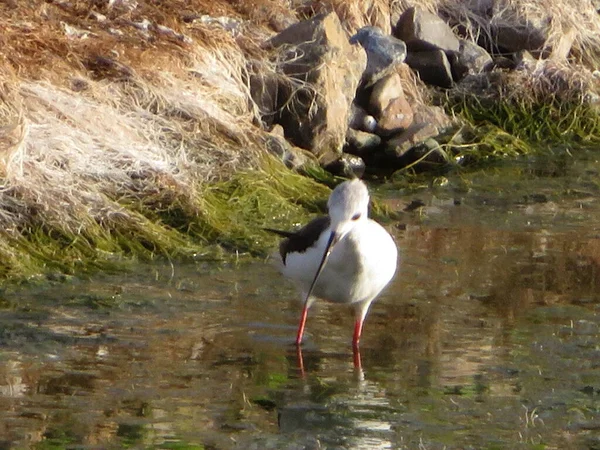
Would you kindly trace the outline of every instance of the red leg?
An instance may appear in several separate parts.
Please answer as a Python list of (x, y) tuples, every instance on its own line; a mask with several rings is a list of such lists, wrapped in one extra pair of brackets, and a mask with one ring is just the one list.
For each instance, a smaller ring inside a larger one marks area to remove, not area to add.
[(357, 319), (355, 323), (354, 333), (353, 338), (353, 348), (355, 352), (358, 351), (360, 338), (362, 333), (363, 321), (359, 319)]
[(354, 368), (360, 370), (362, 370), (361, 358), (360, 351), (357, 345), (353, 348), (353, 356)]
[(305, 302), (305, 304), (303, 308), (299, 326), (296, 339), (296, 345), (301, 345), (303, 337), (305, 325), (306, 323), (308, 310), (308, 306)]
[(305, 378), (305, 372), (303, 358), (301, 347), (302, 346), (297, 346), (297, 360), (298, 368), (300, 375), (301, 378)]

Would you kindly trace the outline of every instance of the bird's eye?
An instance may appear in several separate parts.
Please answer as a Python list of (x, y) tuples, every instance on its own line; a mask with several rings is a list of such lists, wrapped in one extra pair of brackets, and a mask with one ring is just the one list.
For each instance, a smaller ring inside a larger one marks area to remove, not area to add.
[(351, 218), (351, 220), (355, 221), (359, 219), (360, 219), (361, 215), (361, 213), (358, 213), (354, 215)]

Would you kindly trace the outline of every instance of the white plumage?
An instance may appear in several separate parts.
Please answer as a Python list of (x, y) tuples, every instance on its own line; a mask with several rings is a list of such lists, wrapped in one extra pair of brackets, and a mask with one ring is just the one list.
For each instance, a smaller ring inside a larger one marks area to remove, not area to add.
[(391, 280), (396, 272), (398, 255), (396, 246), (390, 234), (380, 225), (368, 217), (369, 194), (363, 181), (356, 179), (343, 182), (334, 189), (328, 201), (328, 216), (315, 219), (300, 230), (291, 233), (272, 230), (286, 237), (280, 247), (282, 273), (296, 284), (302, 293), (304, 305), (296, 342), (301, 344), (308, 309), (317, 298), (337, 303), (349, 304), (354, 307), (356, 320), (353, 341), (353, 346), (357, 349), (362, 329), (362, 325), (371, 303)]

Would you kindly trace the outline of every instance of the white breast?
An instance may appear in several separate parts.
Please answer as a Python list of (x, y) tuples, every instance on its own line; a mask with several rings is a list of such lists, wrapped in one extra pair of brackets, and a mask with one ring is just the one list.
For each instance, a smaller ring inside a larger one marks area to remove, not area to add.
[[(384, 228), (373, 220), (367, 219), (359, 223), (335, 245), (313, 291), (315, 297), (338, 303), (354, 303), (374, 299), (390, 281), (396, 272), (398, 253), (394, 241)], [(304, 294), (308, 291), (322, 257), (331, 230), (327, 230), (320, 237), (316, 245), (301, 253), (292, 253), (287, 256), (285, 265), (282, 269), (283, 274), (294, 281)]]

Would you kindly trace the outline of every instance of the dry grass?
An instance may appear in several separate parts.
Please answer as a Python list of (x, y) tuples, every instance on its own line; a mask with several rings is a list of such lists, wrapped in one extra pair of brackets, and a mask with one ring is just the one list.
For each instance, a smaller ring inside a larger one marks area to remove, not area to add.
[[(173, 197), (195, 195), (197, 185), (251, 166), (255, 163), (261, 133), (252, 123), (258, 119), (245, 82), (247, 59), (230, 32), (213, 25), (194, 23), (185, 28), (164, 10), (141, 2), (137, 17), (125, 11), (109, 11), (91, 6), (95, 2), (47, 3), (40, 1), (2, 11), (3, 26), (0, 74), (0, 120), (2, 124), (0, 163), (0, 222), (3, 229), (18, 229), (32, 223), (40, 223), (76, 234), (89, 224), (109, 224), (117, 218), (122, 221), (130, 218), (119, 203), (123, 198), (144, 200), (150, 193), (170, 191)], [(143, 18), (153, 22), (154, 26), (147, 30), (130, 25)], [(158, 29), (163, 23), (173, 27), (172, 34)], [(107, 14), (101, 22), (91, 14)]]
[(438, 9), (442, 15), (448, 18), (450, 23), (459, 28), (466, 37), (476, 42), (482, 37), (489, 37), (493, 35), (493, 28), (497, 26), (532, 26), (541, 30), (546, 39), (541, 50), (542, 55), (553, 57), (561, 61), (568, 57), (570, 61), (579, 63), (591, 69), (597, 68), (600, 61), (600, 18), (591, 1), (572, 2), (567, 0), (560, 1), (546, 0), (535, 1), (521, 0), (482, 1), (478, 0), (440, 0)]
[[(169, 227), (185, 229), (185, 221), (208, 214), (202, 195), (207, 185), (261, 164), (263, 135), (260, 112), (249, 93), (250, 72), (278, 74), (260, 44), (277, 30), (304, 15), (334, 9), (350, 33), (365, 25), (376, 25), (388, 32), (396, 18), (413, 3), (403, 0), (323, 0), (308, 2), (268, 0), (116, 0), (28, 1), (8, 0), (0, 4), (0, 227), (12, 241), (42, 233), (87, 241), (87, 245), (117, 239), (136, 252), (131, 241), (142, 237), (148, 249), (186, 244)], [(593, 83), (589, 69), (597, 66), (600, 32), (599, 18), (587, 4), (572, 6), (570, 2), (529, 2), (513, 0), (498, 1), (490, 12), (474, 8), (483, 2), (427, 0), (418, 4), (464, 25), (464, 34), (473, 39), (489, 31), (489, 24), (501, 21), (546, 21), (549, 25), (547, 49), (560, 48), (564, 34), (573, 40), (569, 62), (582, 63), (587, 69), (580, 71), (565, 61), (540, 64), (523, 75), (521, 86), (539, 94), (559, 89), (564, 92), (581, 91)], [(401, 75), (408, 81), (405, 91), (414, 104), (430, 103), (425, 91), (410, 71)], [(0, 261), (18, 261), (6, 239), (0, 247)], [(152, 227), (153, 221), (166, 221), (170, 214), (181, 219)]]
[(336, 12), (349, 34), (353, 34), (359, 29), (365, 26), (376, 26), (382, 29), (387, 34), (391, 33), (391, 25), (390, 18), (392, 12), (390, 2), (385, 0), (329, 0), (313, 2), (312, 7), (314, 13), (319, 13), (332, 10)]

